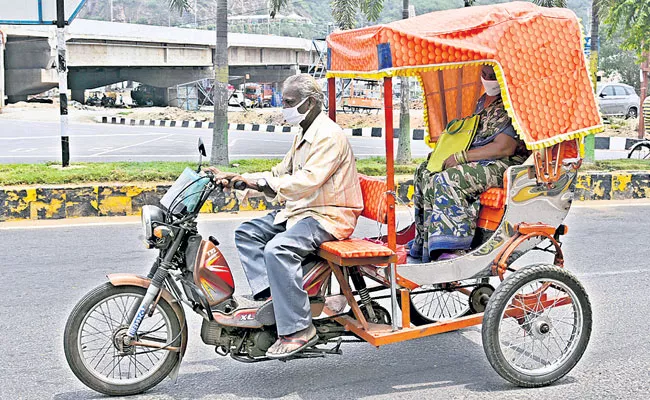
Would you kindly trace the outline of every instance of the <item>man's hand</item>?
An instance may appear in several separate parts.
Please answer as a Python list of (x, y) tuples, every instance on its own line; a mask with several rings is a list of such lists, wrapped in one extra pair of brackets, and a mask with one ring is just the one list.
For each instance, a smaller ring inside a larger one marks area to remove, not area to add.
[(443, 165), (444, 167), (444, 169), (446, 169), (457, 166), (458, 164), (454, 155), (451, 155), (445, 160)]
[(210, 172), (213, 176), (214, 183), (220, 184), (225, 187), (228, 187), (233, 180), (238, 177), (242, 180), (241, 176), (239, 174), (231, 172), (223, 172), (214, 167), (207, 167), (205, 170)]

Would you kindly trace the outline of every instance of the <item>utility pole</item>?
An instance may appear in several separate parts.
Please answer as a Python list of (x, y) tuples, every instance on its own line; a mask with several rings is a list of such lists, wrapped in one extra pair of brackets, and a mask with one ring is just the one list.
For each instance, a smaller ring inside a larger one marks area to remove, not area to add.
[[(401, 77), (400, 80), (401, 84), (400, 93), (400, 129), (396, 159), (396, 164), (407, 164), (411, 162), (410, 111), (410, 92), (409, 77)], [(409, 0), (403, 0), (403, 19), (409, 19)]]
[(198, 27), (197, 21), (198, 5), (198, 0), (195, 0), (194, 5), (194, 26), (197, 27)]
[(112, 22), (114, 21), (113, 8), (113, 0), (110, 0), (109, 9), (110, 7), (110, 21)]
[(67, 77), (68, 73), (66, 55), (65, 28), (66, 25), (64, 8), (65, 0), (57, 0), (57, 19), (56, 23), (57, 39), (57, 67), (59, 78), (60, 123), (60, 129), (62, 153), (62, 167), (68, 167), (70, 155), (69, 152), (68, 119)]

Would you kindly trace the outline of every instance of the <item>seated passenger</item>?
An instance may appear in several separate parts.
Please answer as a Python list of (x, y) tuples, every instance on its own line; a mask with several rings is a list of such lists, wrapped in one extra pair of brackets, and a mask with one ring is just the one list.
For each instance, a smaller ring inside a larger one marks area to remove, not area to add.
[(491, 187), (501, 187), (503, 183), (503, 175), (507, 167), (523, 163), (529, 153), (524, 144), (518, 137), (504, 107), (498, 82), (493, 67), (485, 65), (481, 71), (481, 79), (486, 93), (479, 98), (475, 111), (480, 117), (477, 131), (469, 150), (455, 154), (445, 160), (443, 171), (436, 173), (429, 172), (426, 161), (417, 168), (414, 178), (414, 194), (416, 233), (415, 239), (410, 242), (410, 256), (425, 262), (437, 259), (448, 259), (462, 254), (469, 249), (474, 236), (480, 204), (478, 202), (479, 195)]

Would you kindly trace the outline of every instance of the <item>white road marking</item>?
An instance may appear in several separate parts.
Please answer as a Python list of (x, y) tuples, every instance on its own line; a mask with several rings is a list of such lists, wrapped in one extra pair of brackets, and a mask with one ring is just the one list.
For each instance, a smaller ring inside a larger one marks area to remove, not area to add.
[[(80, 134), (82, 135), (71, 134), (68, 136), (75, 138), (90, 137), (94, 138), (99, 137), (109, 137), (132, 136), (147, 136), (164, 135), (168, 133), (164, 132), (160, 132), (158, 133), (142, 133), (120, 134)], [(20, 140), (27, 139), (25, 140), (42, 139), (58, 139), (62, 136), (57, 135), (55, 136), (35, 136), (13, 137), (0, 137), (0, 140)]]
[(118, 151), (133, 147), (142, 145), (163, 139), (175, 135), (173, 134), (169, 134), (164, 136), (146, 141), (137, 143), (135, 144), (125, 146), (115, 149), (111, 150), (107, 150), (103, 152), (97, 153), (87, 157), (96, 157), (105, 154), (105, 153)]

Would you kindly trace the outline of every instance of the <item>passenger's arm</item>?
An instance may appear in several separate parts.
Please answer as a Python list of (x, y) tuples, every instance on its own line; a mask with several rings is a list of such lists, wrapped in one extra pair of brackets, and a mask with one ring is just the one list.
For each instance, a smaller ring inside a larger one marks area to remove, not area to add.
[(506, 134), (498, 134), (492, 142), (484, 146), (466, 151), (468, 162), (471, 162), (485, 160), (496, 160), (514, 155), (517, 148), (517, 140)]
[[(481, 161), (486, 160), (496, 160), (514, 155), (518, 144), (517, 140), (506, 134), (498, 134), (493, 141), (481, 147), (473, 149), (467, 151), (467, 162)], [(454, 155), (452, 155), (444, 161), (444, 167), (445, 169), (453, 167), (458, 165)]]

